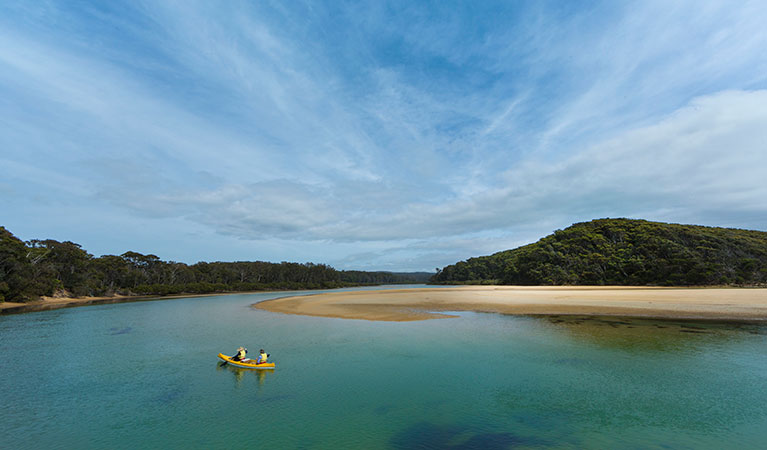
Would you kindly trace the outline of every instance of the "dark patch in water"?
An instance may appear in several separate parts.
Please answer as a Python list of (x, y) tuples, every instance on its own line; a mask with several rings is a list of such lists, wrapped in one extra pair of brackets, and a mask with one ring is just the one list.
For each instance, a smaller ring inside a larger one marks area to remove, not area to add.
[(567, 429), (567, 422), (565, 414), (551, 411), (544, 413), (534, 413), (530, 411), (525, 411), (523, 412), (514, 414), (513, 418), (514, 422), (539, 430), (542, 434), (549, 433), (553, 430), (560, 430)]
[(184, 396), (187, 390), (187, 389), (183, 387), (177, 386), (166, 391), (155, 397), (153, 401), (163, 404), (169, 404), (175, 401)]
[(319, 443), (317, 439), (312, 438), (308, 438), (304, 437), (306, 438), (301, 439), (301, 441), (297, 443), (295, 448), (298, 450), (311, 449), (317, 448), (319, 447)]
[(281, 395), (261, 396), (256, 397), (259, 403), (270, 403), (283, 401), (293, 399), (295, 398), (295, 395), (287, 394), (279, 394)]
[(687, 333), (704, 334), (708, 334), (704, 331), (688, 329), (680, 329), (679, 331), (683, 333)]
[(393, 448), (401, 449), (505, 449), (523, 446), (540, 446), (546, 444), (539, 439), (522, 436), (507, 432), (499, 433), (474, 433), (467, 440), (461, 439), (464, 433), (470, 433), (470, 428), (463, 426), (455, 426), (439, 425), (426, 422), (422, 422), (412, 426), (401, 432), (396, 434), (391, 438), (390, 443)]
[(447, 403), (447, 400), (443, 399), (434, 399), (436, 400), (431, 400), (424, 403), (424, 405), (428, 408), (438, 408), (442, 406)]
[(114, 327), (110, 328), (110, 332), (111, 331), (110, 335), (116, 335), (127, 334), (131, 332), (132, 331), (132, 327), (125, 327), (123, 328)]
[(521, 446), (535, 445), (537, 440), (526, 438), (509, 433), (485, 433), (474, 436), (464, 443), (450, 448), (471, 449), (506, 449)]
[(585, 360), (577, 358), (561, 358), (554, 361), (555, 364), (576, 365), (581, 365), (586, 362), (585, 361)]
[(377, 407), (373, 409), (373, 412), (377, 415), (385, 415), (392, 411), (394, 409), (394, 405), (390, 404), (386, 404), (388, 405), (382, 405)]

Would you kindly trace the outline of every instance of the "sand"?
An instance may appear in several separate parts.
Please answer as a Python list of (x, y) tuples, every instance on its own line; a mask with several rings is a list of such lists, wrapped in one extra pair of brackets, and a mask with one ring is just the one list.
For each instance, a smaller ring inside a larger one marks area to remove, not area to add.
[(42, 296), (40, 300), (26, 303), (6, 302), (0, 302), (0, 314), (22, 313), (57, 309), (70, 307), (123, 302), (146, 299), (149, 297), (127, 296), (95, 297), (52, 297)]
[[(233, 294), (254, 293), (256, 292), (229, 292), (225, 293), (195, 294), (177, 294), (164, 296), (152, 295), (147, 295), (127, 296), (121, 295), (98, 297), (53, 297), (43, 296), (38, 300), (25, 303), (5, 302), (0, 302), (0, 315), (9, 314), (15, 314), (50, 310), (64, 308), (93, 305), (134, 302), (141, 301), (166, 300), (179, 299), (193, 297), (216, 296)], [(266, 291), (256, 291), (262, 293)]]
[(381, 321), (408, 321), (454, 317), (449, 311), (472, 311), (524, 315), (571, 315), (636, 317), (674, 319), (694, 319), (732, 321), (767, 321), (767, 288), (660, 288), (638, 287), (527, 287), (505, 286), (463, 286), (392, 290), (334, 292), (312, 295), (286, 297), (262, 302), (252, 305), (256, 308), (274, 312), (314, 316)]

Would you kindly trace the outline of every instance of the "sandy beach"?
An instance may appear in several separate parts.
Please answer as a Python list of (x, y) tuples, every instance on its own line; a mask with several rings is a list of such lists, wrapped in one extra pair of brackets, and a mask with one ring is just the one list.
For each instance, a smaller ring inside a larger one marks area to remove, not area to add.
[(134, 302), (141, 301), (168, 300), (195, 297), (200, 297), (255, 293), (262, 293), (267, 291), (259, 291), (255, 292), (233, 292), (201, 294), (180, 294), (163, 296), (153, 295), (145, 295), (129, 296), (121, 295), (97, 297), (53, 297), (43, 296), (38, 300), (25, 303), (11, 302), (0, 302), (0, 315), (7, 314), (16, 314), (83, 306)]
[(380, 321), (409, 321), (453, 317), (448, 311), (472, 311), (524, 315), (571, 315), (614, 316), (678, 319), (695, 319), (733, 321), (767, 321), (767, 288), (660, 288), (638, 287), (538, 287), (494, 286), (463, 286), (373, 291), (348, 291), (288, 297), (265, 301), (252, 305), (256, 308), (279, 313)]
[(43, 296), (39, 300), (25, 303), (11, 302), (0, 302), (0, 314), (12, 314), (41, 311), (72, 307), (103, 304), (118, 303), (154, 299), (158, 298), (155, 296), (119, 296), (99, 297), (51, 297)]

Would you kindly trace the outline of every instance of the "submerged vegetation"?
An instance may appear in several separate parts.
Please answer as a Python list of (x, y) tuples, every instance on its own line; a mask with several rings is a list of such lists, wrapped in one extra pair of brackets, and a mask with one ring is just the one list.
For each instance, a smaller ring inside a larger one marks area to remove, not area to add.
[(671, 224), (629, 219), (599, 219), (575, 224), (563, 230), (558, 230), (535, 243), (487, 256), (473, 258), (444, 267), (430, 280), (435, 283), (456, 284), (561, 285), (656, 285), (660, 286), (723, 285), (767, 285), (767, 232), (689, 225)]
[(339, 271), (325, 264), (252, 262), (199, 262), (192, 265), (171, 261), (164, 261), (152, 254), (146, 255), (131, 251), (118, 255), (94, 256), (82, 249), (80, 245), (69, 241), (41, 240), (22, 241), (0, 225), (0, 301), (26, 302), (42, 296), (61, 295), (83, 296), (124, 295), (146, 295), (193, 294), (266, 290), (332, 288), (363, 285), (426, 282), (430, 274), (352, 271)]

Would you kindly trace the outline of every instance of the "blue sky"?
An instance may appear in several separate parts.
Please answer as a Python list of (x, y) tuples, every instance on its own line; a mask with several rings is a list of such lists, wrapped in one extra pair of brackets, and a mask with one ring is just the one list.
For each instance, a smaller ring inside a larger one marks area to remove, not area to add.
[(75, 241), (97, 256), (133, 250), (180, 262), (254, 260), (328, 263), (339, 269), (388, 270), (427, 270), (528, 243), (573, 223), (607, 216), (767, 230), (767, 5), (761, 1), (523, 2), (286, 2), (254, 1), (146, 2), (31, 1), (0, 3), (0, 223), (22, 239), (48, 238)]

